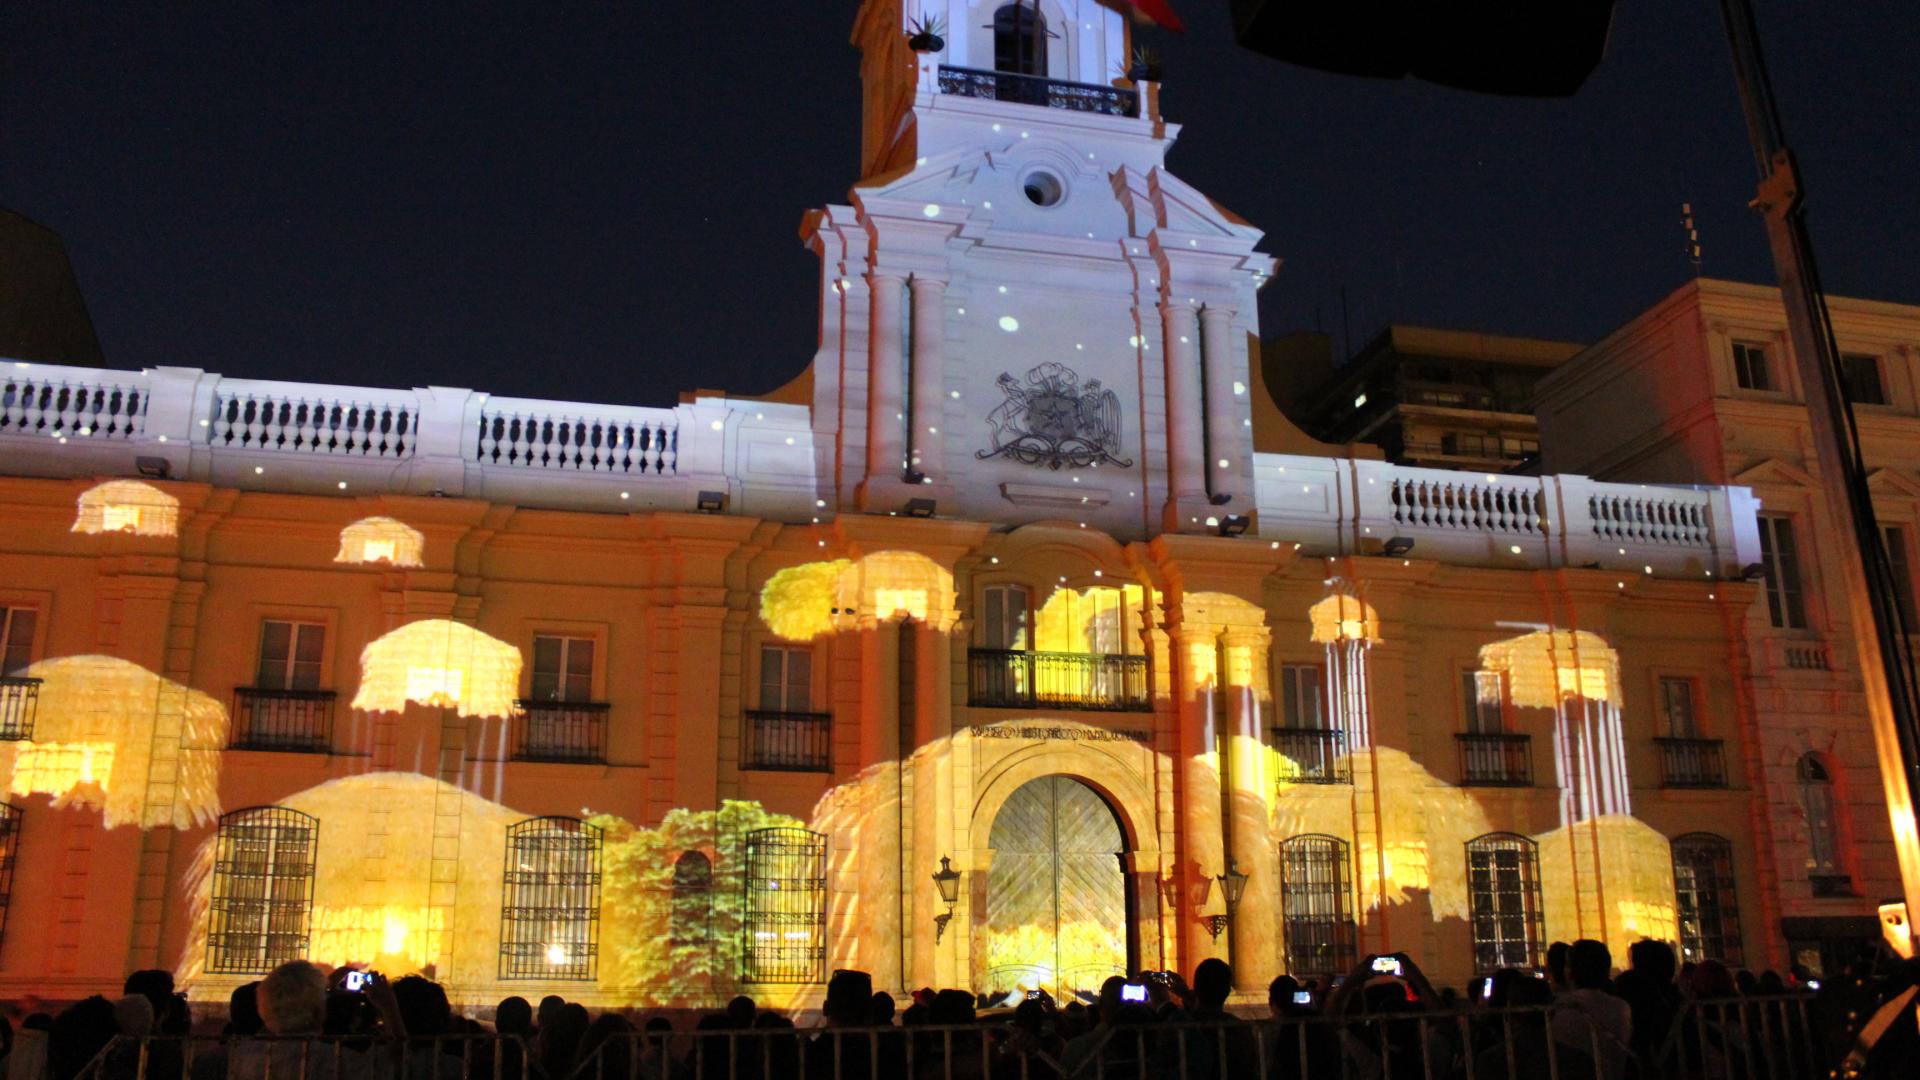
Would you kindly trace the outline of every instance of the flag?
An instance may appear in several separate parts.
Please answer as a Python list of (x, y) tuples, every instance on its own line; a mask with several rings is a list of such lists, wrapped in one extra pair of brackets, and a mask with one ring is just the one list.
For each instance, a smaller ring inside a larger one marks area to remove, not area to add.
[(1100, 0), (1103, 4), (1131, 17), (1137, 21), (1175, 31), (1184, 31), (1183, 25), (1173, 11), (1169, 0)]

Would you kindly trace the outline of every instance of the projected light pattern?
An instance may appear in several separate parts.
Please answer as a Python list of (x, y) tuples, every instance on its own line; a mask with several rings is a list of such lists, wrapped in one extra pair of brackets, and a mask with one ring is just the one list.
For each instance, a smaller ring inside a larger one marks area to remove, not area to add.
[(113, 480), (96, 485), (79, 495), (77, 516), (71, 531), (90, 534), (122, 533), (145, 536), (172, 537), (178, 532), (179, 500), (152, 485), (132, 480)]
[(1118, 586), (1098, 586), (1081, 589), (1062, 587), (1053, 590), (1034, 615), (1033, 646), (1035, 651), (1115, 655), (1139, 655), (1144, 647), (1140, 634), (1147, 594), (1143, 586), (1133, 584)]
[(339, 549), (334, 559), (335, 563), (356, 564), (385, 563), (394, 567), (421, 567), (425, 540), (420, 532), (393, 518), (376, 516), (358, 520), (344, 527), (341, 532)]
[(351, 705), (372, 712), (401, 712), (410, 700), (424, 705), (455, 709), (462, 716), (507, 717), (514, 711), (523, 659), (516, 648), (465, 624), (444, 619), (427, 619), (405, 625), (368, 644), (361, 654), (361, 683)]
[(807, 641), (835, 631), (844, 621), (867, 615), (882, 620), (905, 616), (919, 621), (942, 620), (953, 610), (953, 585), (951, 573), (921, 554), (901, 551), (880, 551), (855, 560), (839, 559), (808, 563), (775, 572), (761, 589), (759, 608), (761, 619), (774, 634), (791, 641)]
[(0, 771), (7, 776), (7, 789), (15, 795), (42, 793), (53, 797), (55, 804), (99, 807), (104, 825), (171, 826), (185, 829), (220, 816), (218, 785), (219, 753), (227, 741), (228, 717), (224, 706), (210, 697), (115, 656), (85, 655), (41, 661), (28, 668), (27, 675), (40, 679), (38, 716), (32, 741), (0, 742)]
[(1561, 824), (1603, 816), (1631, 815), (1631, 806), (1622, 715), (1618, 655), (1604, 640), (1592, 632), (1539, 630), (1481, 648), (1480, 666), (1504, 677), (1514, 708), (1551, 710), (1556, 771), (1561, 793)]

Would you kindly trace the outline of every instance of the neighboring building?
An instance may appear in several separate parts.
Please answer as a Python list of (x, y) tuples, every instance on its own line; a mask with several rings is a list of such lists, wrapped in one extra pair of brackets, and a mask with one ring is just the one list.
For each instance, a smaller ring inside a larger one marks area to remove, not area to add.
[(61, 239), (56, 233), (15, 213), (0, 208), (0, 355), (36, 362), (93, 366), (103, 363), (101, 350)]
[(1525, 471), (1537, 463), (1539, 440), (1532, 408), (1532, 388), (1543, 377), (1582, 348), (1578, 344), (1464, 331), (1390, 325), (1357, 353), (1288, 403), (1288, 414), (1313, 436), (1331, 443), (1364, 443), (1380, 447), (1388, 460), (1398, 464), (1479, 472)]
[(557, 991), (592, 1004), (710, 1003), (743, 990), (772, 1005), (814, 1003), (828, 970), (863, 967), (884, 987), (1091, 988), (1112, 972), (1228, 958), (1255, 1001), (1278, 972), (1339, 973), (1365, 952), (1406, 949), (1440, 982), (1539, 959), (1552, 938), (1673, 938), (1689, 957), (1780, 966), (1773, 847), (1752, 839), (1764, 813), (1745, 686), (1728, 666), (1759, 588), (1737, 578), (1762, 552), (1745, 489), (1598, 484), (1577, 476), (1479, 476), (1322, 454), (1256, 451), (1248, 350), (1271, 263), (1254, 230), (1169, 173), (1156, 87), (1108, 84), (1128, 45), (1122, 16), (1093, 0), (1043, 0), (1044, 51), (1008, 37), (1033, 8), (934, 4), (954, 34), (938, 57), (908, 53), (901, 25), (925, 0), (867, 0), (855, 27), (867, 79), (866, 178), (803, 230), (822, 262), (820, 350), (777, 402), (701, 395), (671, 410), (227, 378), (195, 370), (102, 371), (24, 363), (0, 370), (0, 604), (6, 615), (0, 707), (0, 865), (12, 872), (0, 945), (0, 995), (67, 996), (116, 988), (128, 967), (171, 966), (207, 1002), (292, 955), (435, 973), (461, 1003)]
[[(1547, 470), (1573, 469), (1616, 481), (1676, 481), (1749, 486), (1759, 498), (1764, 601), (1751, 607), (1737, 630), (1749, 645), (1733, 658), (1752, 690), (1741, 710), (1755, 756), (1743, 766), (1767, 803), (1753, 827), (1780, 873), (1781, 927), (1799, 961), (1846, 956), (1860, 940), (1877, 940), (1876, 903), (1901, 892), (1876, 754), (1850, 640), (1848, 602), (1832, 561), (1844, 532), (1828, 513), (1821, 476), (1778, 288), (1698, 278), (1556, 369), (1536, 390)], [(1920, 555), (1920, 307), (1834, 297), (1828, 301), (1882, 533), (1897, 577), (1908, 627), (1917, 627), (1912, 569)]]

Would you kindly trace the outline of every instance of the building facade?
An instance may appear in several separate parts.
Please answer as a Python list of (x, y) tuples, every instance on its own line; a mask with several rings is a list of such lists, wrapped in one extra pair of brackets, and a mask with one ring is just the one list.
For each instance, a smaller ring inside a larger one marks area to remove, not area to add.
[(1288, 403), (1290, 415), (1314, 436), (1332, 443), (1366, 443), (1380, 447), (1388, 460), (1399, 464), (1480, 472), (1526, 471), (1539, 464), (1540, 440), (1532, 402), (1533, 386), (1582, 347), (1571, 343), (1393, 324), (1389, 326), (1344, 363)]
[(552, 991), (595, 1004), (698, 1004), (743, 991), (775, 1004), (809, 1005), (832, 968), (865, 968), (882, 987), (1088, 990), (1110, 973), (1228, 958), (1249, 995), (1280, 973), (1336, 974), (1369, 951), (1408, 950), (1438, 982), (1540, 960), (1549, 939), (1667, 937), (1692, 957), (1780, 965), (1778, 851), (1757, 831), (1768, 809), (1743, 633), (1761, 590), (1739, 572), (1762, 558), (1755, 503), (1745, 487), (1606, 484), (1571, 475), (1513, 477), (1253, 450), (1247, 349), (1272, 263), (1254, 230), (1167, 172), (1157, 86), (1110, 81), (1127, 43), (1121, 17), (1091, 0), (1018, 6), (936, 5), (952, 32), (936, 52), (911, 51), (902, 18), (924, 6), (868, 0), (855, 24), (867, 89), (865, 173), (847, 202), (808, 214), (802, 235), (822, 261), (820, 346), (803, 376), (765, 401), (700, 395), (668, 410), (515, 399), (441, 387), (405, 391), (227, 379), (196, 370), (107, 371), (12, 362), (0, 375), (0, 603), (6, 613), (0, 862), (12, 876), (0, 941), (0, 992), (66, 996), (107, 988), (131, 968), (169, 966), (207, 1002), (290, 956), (434, 973), (465, 1004)]
[[(1775, 852), (1783, 928), (1798, 961), (1830, 963), (1879, 933), (1874, 907), (1901, 890), (1878, 763), (1851, 644), (1847, 595), (1829, 560), (1847, 532), (1827, 512), (1821, 476), (1779, 292), (1776, 288), (1698, 278), (1557, 369), (1537, 390), (1547, 469), (1573, 468), (1609, 479), (1741, 484), (1759, 497), (1764, 600), (1747, 611), (1741, 632), (1750, 645), (1744, 660), (1760, 734), (1756, 767), (1769, 808), (1755, 830)], [(1828, 300), (1884, 544), (1897, 579), (1906, 627), (1919, 629), (1911, 569), (1920, 552), (1920, 410), (1915, 349), (1920, 345), (1920, 307), (1835, 297)], [(1632, 409), (1607, 408), (1601, 403), (1633, 401)]]

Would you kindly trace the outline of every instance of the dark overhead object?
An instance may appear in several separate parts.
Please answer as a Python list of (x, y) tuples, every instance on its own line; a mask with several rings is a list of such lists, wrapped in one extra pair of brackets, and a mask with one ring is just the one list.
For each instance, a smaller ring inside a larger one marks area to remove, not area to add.
[(1615, 0), (1233, 0), (1236, 40), (1245, 48), (1287, 62), (1331, 72), (1378, 78), (1412, 77), (1460, 89), (1513, 96), (1562, 97), (1576, 93), (1604, 55)]

